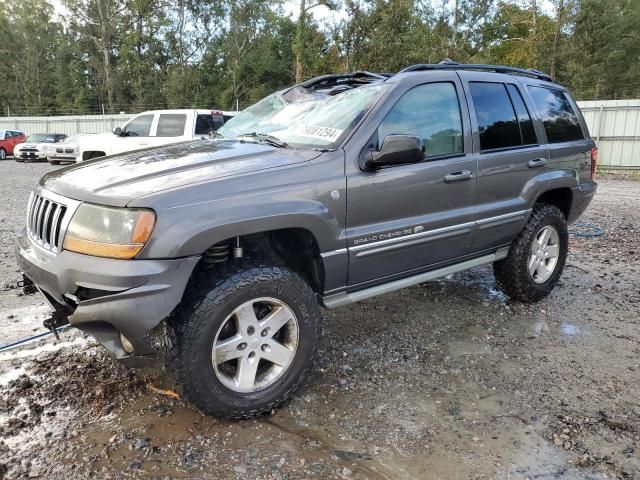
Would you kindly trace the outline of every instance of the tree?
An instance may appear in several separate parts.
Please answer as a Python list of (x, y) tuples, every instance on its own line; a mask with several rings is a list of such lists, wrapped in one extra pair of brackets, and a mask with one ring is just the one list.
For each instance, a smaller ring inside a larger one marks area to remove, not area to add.
[(300, 83), (304, 75), (304, 64), (309, 58), (305, 58), (308, 51), (307, 46), (310, 36), (310, 14), (312, 10), (323, 5), (333, 11), (338, 5), (332, 0), (318, 0), (314, 2), (310, 2), (307, 0), (300, 0), (298, 18), (296, 24), (296, 31), (293, 43), (293, 50), (295, 57), (295, 79), (296, 83)]

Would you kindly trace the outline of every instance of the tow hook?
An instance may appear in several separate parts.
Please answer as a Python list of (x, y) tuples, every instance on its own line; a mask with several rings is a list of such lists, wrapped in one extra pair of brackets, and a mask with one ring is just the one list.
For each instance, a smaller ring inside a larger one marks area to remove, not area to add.
[(37, 288), (33, 282), (25, 276), (23, 274), (23, 279), (17, 282), (17, 284), (18, 288), (22, 288), (23, 294), (26, 295), (32, 295), (36, 293), (37, 292)]
[(55, 336), (58, 341), (60, 340), (59, 335), (57, 329), (65, 325), (69, 324), (68, 316), (71, 312), (64, 308), (59, 308), (52, 313), (50, 318), (45, 319), (43, 323), (44, 327), (51, 331)]

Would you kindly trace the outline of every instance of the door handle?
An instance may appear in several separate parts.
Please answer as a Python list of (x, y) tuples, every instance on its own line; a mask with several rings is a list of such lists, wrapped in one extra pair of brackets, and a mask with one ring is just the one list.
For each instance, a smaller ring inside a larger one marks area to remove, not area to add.
[(445, 183), (450, 183), (468, 180), (472, 178), (472, 172), (469, 170), (461, 170), (463, 171), (454, 172), (447, 174), (444, 178)]
[(546, 165), (547, 161), (545, 158), (537, 158), (539, 159), (534, 159), (529, 161), (528, 163), (528, 167), (530, 168), (534, 168), (539, 167)]

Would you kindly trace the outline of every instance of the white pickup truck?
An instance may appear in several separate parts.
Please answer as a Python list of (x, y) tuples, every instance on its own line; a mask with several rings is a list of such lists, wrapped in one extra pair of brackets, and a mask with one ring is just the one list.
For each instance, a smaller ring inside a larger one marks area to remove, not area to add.
[(121, 128), (114, 129), (113, 133), (107, 133), (88, 136), (79, 139), (77, 153), (76, 162), (83, 161), (109, 155), (173, 143), (188, 141), (200, 138), (206, 138), (236, 113), (211, 110), (180, 110), (160, 110), (143, 112), (130, 120)]

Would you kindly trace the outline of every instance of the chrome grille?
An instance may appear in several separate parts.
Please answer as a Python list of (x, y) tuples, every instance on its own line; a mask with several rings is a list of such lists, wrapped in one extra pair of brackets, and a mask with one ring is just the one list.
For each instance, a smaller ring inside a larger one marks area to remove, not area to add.
[(44, 197), (39, 194), (34, 192), (30, 199), (27, 217), (27, 229), (30, 236), (33, 240), (46, 249), (56, 253), (61, 250), (62, 234), (62, 227), (67, 211), (67, 206)]

